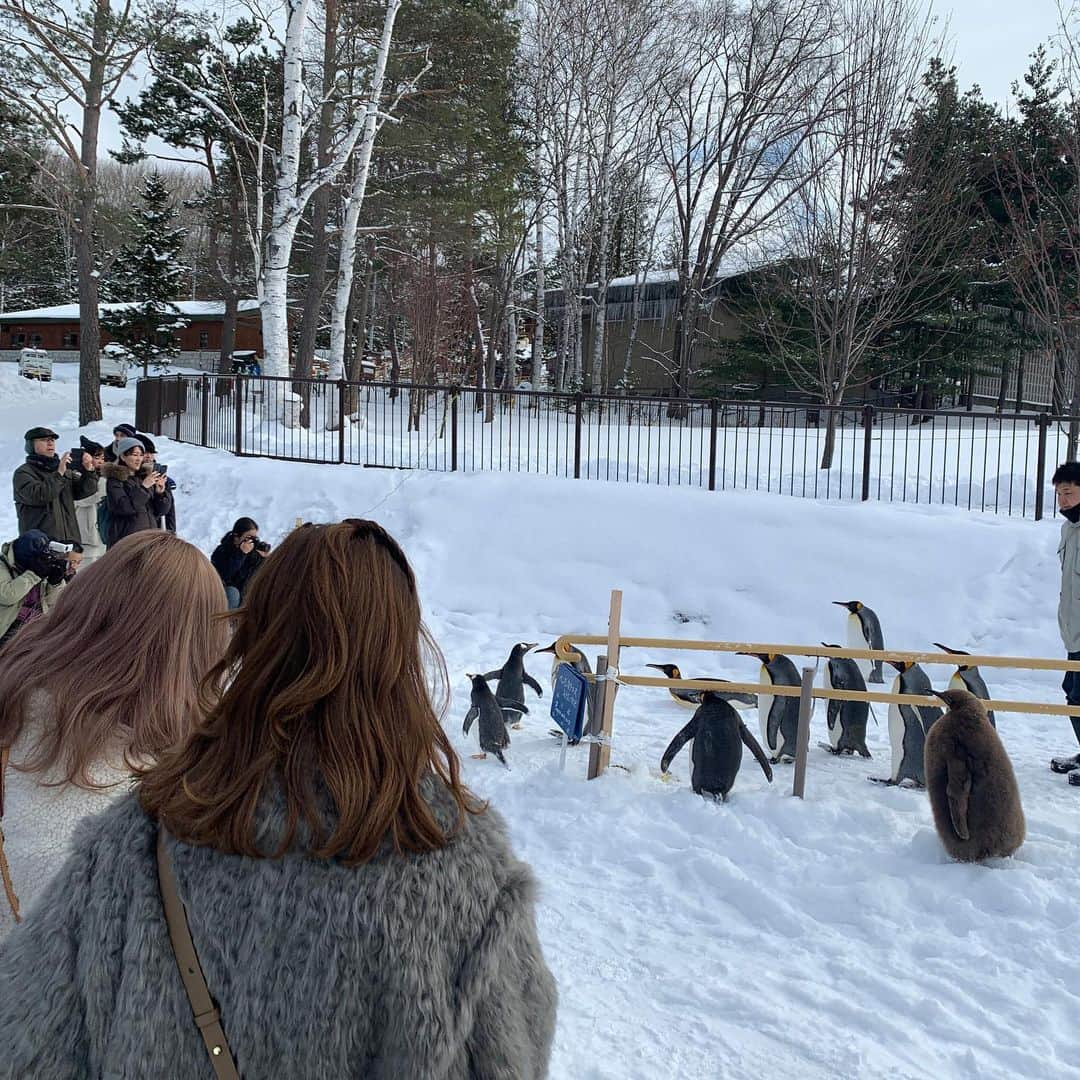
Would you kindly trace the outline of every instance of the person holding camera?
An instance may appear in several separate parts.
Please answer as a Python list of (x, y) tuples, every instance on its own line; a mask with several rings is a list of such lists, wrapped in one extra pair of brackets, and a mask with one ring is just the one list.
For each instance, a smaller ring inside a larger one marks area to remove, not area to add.
[(4, 645), (24, 626), (48, 610), (54, 601), (58, 592), (72, 574), (65, 549), (68, 545), (51, 541), (45, 533), (39, 530), (29, 530), (14, 540), (0, 546), (0, 591), (0, 646)]
[(14, 501), (16, 506), (20, 534), (37, 529), (59, 543), (75, 545), (82, 542), (74, 500), (88, 497), (97, 491), (98, 477), (93, 458), (79, 447), (60, 456), (56, 454), (57, 433), (46, 427), (35, 427), (25, 433), (26, 461), (13, 474)]
[(259, 525), (249, 517), (242, 517), (235, 522), (231, 531), (224, 536), (211, 556), (211, 561), (224, 584), (230, 611), (240, 607), (250, 579), (272, 548), (269, 544), (260, 540), (258, 534)]
[(144, 448), (141, 441), (133, 436), (119, 440), (117, 445), (118, 461), (104, 466), (103, 473), (106, 479), (107, 519), (106, 547), (111, 548), (122, 539), (139, 531), (158, 528), (158, 522), (165, 514), (171, 501), (171, 496), (166, 500), (165, 477), (159, 473), (143, 471)]
[(107, 462), (114, 463), (119, 460), (118, 449), (119, 443), (126, 438), (134, 438), (138, 435), (137, 431), (132, 425), (126, 424), (119, 424), (113, 430), (114, 441), (105, 449), (105, 458)]
[(158, 521), (158, 527), (170, 532), (176, 533), (175, 501), (173, 493), (176, 487), (175, 480), (167, 475), (167, 466), (157, 462), (156, 446), (150, 437), (144, 434), (138, 434), (138, 438), (144, 446), (143, 471), (156, 474), (164, 478), (164, 490), (162, 494), (162, 503), (166, 508)]
[(99, 507), (106, 498), (106, 482), (102, 472), (105, 462), (105, 450), (103, 446), (83, 436), (80, 439), (81, 448), (93, 458), (98, 488), (92, 495), (75, 500), (75, 505), (83, 557), (81, 561), (88, 566), (105, 553), (106, 547), (105, 540), (99, 528)]

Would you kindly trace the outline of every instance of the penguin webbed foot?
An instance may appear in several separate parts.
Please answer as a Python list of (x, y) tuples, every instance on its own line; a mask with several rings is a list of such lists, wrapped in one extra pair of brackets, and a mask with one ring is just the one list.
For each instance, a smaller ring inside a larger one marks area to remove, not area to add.
[(818, 742), (818, 747), (835, 756), (839, 755), (842, 751), (825, 742)]
[(868, 781), (888, 786), (897, 786), (899, 782), (890, 777), (867, 777)]
[(485, 753), (478, 753), (470, 755), (471, 759), (476, 760), (486, 760), (487, 754)]

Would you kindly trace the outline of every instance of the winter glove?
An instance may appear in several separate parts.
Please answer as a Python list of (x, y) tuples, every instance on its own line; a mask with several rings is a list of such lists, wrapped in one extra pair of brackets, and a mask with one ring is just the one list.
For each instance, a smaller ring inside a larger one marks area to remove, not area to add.
[(49, 585), (56, 586), (62, 583), (65, 579), (67, 572), (67, 567), (66, 563), (55, 562), (50, 564), (44, 576)]

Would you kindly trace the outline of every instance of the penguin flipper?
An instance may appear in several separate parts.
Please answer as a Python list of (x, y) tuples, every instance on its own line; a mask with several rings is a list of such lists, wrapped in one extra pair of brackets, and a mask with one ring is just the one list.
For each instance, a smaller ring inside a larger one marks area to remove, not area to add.
[(543, 692), (539, 683), (531, 676), (527, 672), (523, 672), (522, 676), (522, 680), (524, 684), (535, 690), (539, 697), (543, 697)]
[(463, 734), (467, 736), (469, 733), (472, 723), (479, 715), (479, 710), (478, 706), (473, 705), (468, 711), (464, 720), (463, 730)]
[(482, 677), (485, 681), (490, 681), (499, 679), (502, 674), (502, 668), (484, 674)]
[(966, 841), (970, 838), (968, 826), (968, 809), (972, 780), (967, 762), (957, 758), (950, 758), (947, 763), (948, 779), (946, 789), (953, 828), (959, 838)]
[(773, 772), (770, 764), (761, 746), (745, 724), (740, 723), (740, 736), (743, 743), (752, 753), (761, 767), (769, 783), (773, 782)]
[(498, 705), (505, 711), (512, 711), (527, 714), (529, 711), (523, 702), (512, 701), (507, 699), (497, 698)]
[(695, 737), (697, 730), (697, 714), (677, 733), (665, 751), (661, 761), (660, 771), (666, 774), (671, 762), (687, 742)]

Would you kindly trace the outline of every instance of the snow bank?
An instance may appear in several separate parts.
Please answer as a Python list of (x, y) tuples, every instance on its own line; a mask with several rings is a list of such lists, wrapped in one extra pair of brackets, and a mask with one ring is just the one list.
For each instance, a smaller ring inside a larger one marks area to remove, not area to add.
[[(1064, 718), (999, 715), (999, 730), (1017, 768), (1029, 837), (1015, 858), (982, 867), (949, 863), (936, 839), (925, 794), (870, 785), (865, 777), (889, 772), (886, 718), (869, 732), (873, 761), (837, 760), (813, 749), (804, 803), (790, 798), (791, 769), (780, 766), (770, 787), (748, 755), (728, 805), (708, 805), (688, 791), (689, 750), (676, 759), (670, 783), (657, 775), (662, 750), (690, 715), (660, 690), (623, 688), (617, 702), (613, 770), (598, 782), (584, 782), (587, 749), (570, 750), (565, 774), (548, 727), (548, 663), (538, 657), (527, 664), (546, 689), (510, 746), (511, 770), (464, 758), (465, 779), (508, 818), (516, 847), (540, 879), (539, 923), (543, 946), (560, 985), (560, 1013), (552, 1076), (560, 1080), (676, 1077), (927, 1078), (1076, 1076), (1080, 1054), (1080, 968), (1074, 963), (1080, 874), (1075, 824), (1080, 792), (1048, 772), (1047, 760), (1073, 742)], [(417, 570), (427, 620), (446, 654), (455, 694), (445, 725), (463, 756), (476, 749), (460, 732), (469, 697), (465, 671), (497, 667), (517, 640), (548, 642), (561, 632), (605, 632), (609, 588), (623, 588), (626, 633), (793, 643), (841, 639), (846, 615), (831, 600), (859, 598), (878, 610), (890, 646), (923, 649), (934, 641), (985, 652), (1056, 656), (1057, 527), (945, 509), (831, 504), (763, 495), (480, 473), (448, 475), (238, 459), (159, 438), (159, 455), (177, 481), (180, 531), (208, 551), (240, 513), (253, 515), (271, 542), (301, 519), (375, 516), (400, 540)], [(73, 435), (73, 399), (66, 405), (50, 392), (33, 411), (0, 405), (0, 449), (13, 465), (21, 455), (21, 430), (33, 421)], [(1059, 701), (1056, 676), (986, 671), (987, 682), (1000, 697)], [(673, 655), (687, 673), (756, 679), (758, 664), (748, 658)], [(627, 649), (621, 667), (631, 674), (668, 657)], [(129, 391), (93, 433), (132, 418)], [(0, 507), (0, 532), (14, 532), (11, 504)], [(811, 744), (826, 736), (818, 713)], [(950, 671), (929, 670), (940, 687)]]

